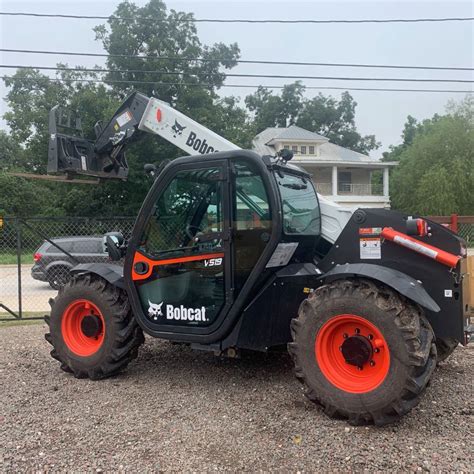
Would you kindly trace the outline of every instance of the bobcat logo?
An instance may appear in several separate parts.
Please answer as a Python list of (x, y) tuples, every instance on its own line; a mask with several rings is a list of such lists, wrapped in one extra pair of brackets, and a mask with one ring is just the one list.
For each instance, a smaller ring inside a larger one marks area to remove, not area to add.
[(161, 304), (156, 304), (152, 303), (149, 299), (149, 302), (148, 315), (157, 321), (158, 317), (163, 316), (162, 310), (161, 308), (163, 304), (163, 302), (159, 303)]
[(178, 120), (175, 120), (175, 124), (172, 127), (173, 133), (173, 137), (176, 138), (178, 134), (179, 135), (182, 135), (183, 130), (188, 127), (180, 125), (177, 121)]

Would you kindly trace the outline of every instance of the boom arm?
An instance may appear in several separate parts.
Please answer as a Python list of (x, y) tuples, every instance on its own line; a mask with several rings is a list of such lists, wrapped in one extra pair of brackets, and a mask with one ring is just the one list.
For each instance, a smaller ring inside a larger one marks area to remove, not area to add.
[[(128, 172), (128, 165), (126, 161), (124, 151), (127, 144), (138, 139), (143, 131), (159, 135), (191, 155), (213, 153), (218, 151), (239, 150), (239, 147), (173, 108), (170, 104), (155, 98), (149, 98), (136, 92), (127, 98), (104, 128), (100, 122), (96, 124), (95, 129), (97, 140), (93, 142), (85, 139), (58, 133), (57, 126), (63, 125), (56, 121), (57, 108), (53, 108), (50, 114), (50, 145), (48, 159), (48, 173), (59, 172), (81, 174), (103, 178), (111, 178), (126, 179)], [(333, 244), (352, 215), (352, 211), (319, 196), (322, 218), (322, 236)]]

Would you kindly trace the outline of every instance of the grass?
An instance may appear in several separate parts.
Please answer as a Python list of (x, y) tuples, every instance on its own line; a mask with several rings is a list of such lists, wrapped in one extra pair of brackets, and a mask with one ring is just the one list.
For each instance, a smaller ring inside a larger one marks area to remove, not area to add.
[[(17, 257), (16, 253), (0, 253), (0, 265), (15, 264), (17, 264)], [(33, 259), (33, 255), (30, 253), (25, 253), (21, 255), (21, 263), (24, 264), (32, 264), (32, 266), (34, 262)]]
[(7, 327), (29, 325), (36, 324), (40, 324), (44, 322), (44, 319), (37, 320), (27, 319), (34, 317), (43, 317), (48, 311), (41, 312), (23, 312), (23, 319), (16, 319), (12, 316), (7, 313), (0, 313), (0, 319), (5, 318), (12, 318), (5, 321), (0, 321), (0, 329)]
[(26, 326), (40, 324), (44, 322), (44, 320), (26, 320), (28, 319), (22, 320), (17, 320), (13, 319), (10, 321), (0, 321), (0, 330), (3, 328), (9, 327), (20, 326)]

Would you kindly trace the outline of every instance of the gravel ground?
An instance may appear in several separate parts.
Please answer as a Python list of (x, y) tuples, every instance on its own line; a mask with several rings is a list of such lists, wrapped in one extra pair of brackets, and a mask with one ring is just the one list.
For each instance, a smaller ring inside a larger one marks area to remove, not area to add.
[(139, 356), (121, 376), (103, 381), (78, 380), (60, 371), (58, 363), (49, 357), (48, 345), (43, 338), (45, 325), (0, 328), (0, 394), (2, 402), (0, 420), (0, 471), (11, 472), (40, 470), (111, 471), (153, 471), (157, 470), (190, 471), (228, 470), (233, 471), (362, 471), (441, 471), (472, 472), (474, 457), (474, 347), (460, 347), (450, 359), (439, 367), (421, 404), (399, 423), (384, 428), (366, 427), (351, 427), (344, 422), (329, 419), (315, 406), (304, 398), (300, 384), (294, 378), (290, 358), (285, 354), (247, 356), (240, 360), (219, 359), (207, 353), (195, 352), (184, 346), (148, 339)]

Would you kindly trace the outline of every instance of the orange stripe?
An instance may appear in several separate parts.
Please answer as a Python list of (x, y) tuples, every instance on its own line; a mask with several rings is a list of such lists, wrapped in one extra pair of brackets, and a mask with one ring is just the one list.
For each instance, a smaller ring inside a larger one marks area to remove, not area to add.
[[(146, 279), (150, 277), (154, 267), (164, 265), (187, 262), (194, 261), (199, 261), (207, 259), (218, 258), (224, 258), (224, 252), (193, 256), (181, 257), (174, 258), (162, 260), (154, 260), (150, 259), (137, 251), (135, 254), (133, 263), (132, 272), (132, 280), (142, 280)], [(147, 273), (143, 274), (139, 274), (135, 272), (134, 268), (136, 263), (140, 262), (147, 263), (149, 267)]]

